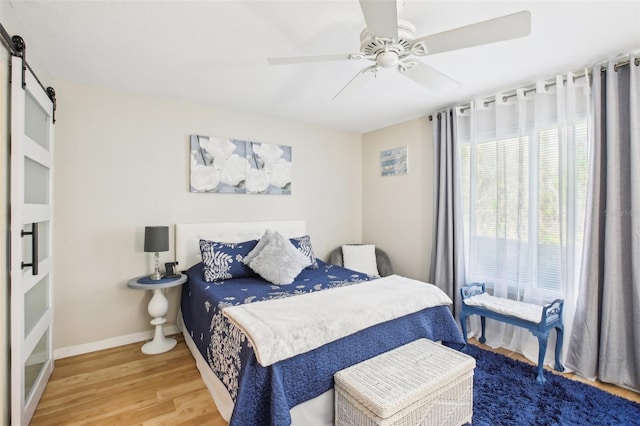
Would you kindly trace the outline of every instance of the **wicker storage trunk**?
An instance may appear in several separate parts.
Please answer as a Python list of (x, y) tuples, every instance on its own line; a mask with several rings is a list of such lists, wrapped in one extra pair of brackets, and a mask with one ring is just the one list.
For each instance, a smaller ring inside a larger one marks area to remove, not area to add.
[(451, 425), (460, 425), (471, 421), (473, 404), (473, 371), (475, 367), (475, 359), (452, 349), (425, 339), (421, 339), (335, 373), (335, 424), (339, 426), (398, 425), (432, 425), (436, 426)]

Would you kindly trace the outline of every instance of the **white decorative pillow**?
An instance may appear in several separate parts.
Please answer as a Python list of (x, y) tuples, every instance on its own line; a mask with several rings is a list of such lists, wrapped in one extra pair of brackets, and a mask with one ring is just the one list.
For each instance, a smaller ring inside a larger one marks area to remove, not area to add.
[(301, 271), (311, 264), (310, 259), (295, 248), (291, 242), (280, 234), (276, 232), (271, 235), (268, 242), (249, 264), (252, 269), (264, 279), (274, 284), (283, 285), (291, 284)]
[(375, 251), (375, 245), (342, 245), (343, 262), (343, 266), (348, 269), (374, 276), (379, 276), (379, 270), (378, 272)]
[(271, 230), (267, 229), (254, 248), (244, 257), (242, 261), (245, 265), (249, 266), (250, 262), (257, 256), (268, 243), (273, 235), (273, 233)]

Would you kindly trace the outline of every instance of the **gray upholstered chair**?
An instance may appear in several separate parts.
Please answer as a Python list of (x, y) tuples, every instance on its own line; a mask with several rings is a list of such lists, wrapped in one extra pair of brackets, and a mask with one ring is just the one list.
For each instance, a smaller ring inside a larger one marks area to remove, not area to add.
[[(379, 273), (381, 277), (389, 276), (393, 274), (393, 270), (391, 262), (388, 256), (381, 248), (375, 247), (375, 252), (377, 267)], [(340, 246), (331, 251), (329, 261), (329, 263), (339, 266), (343, 266), (343, 260), (342, 247)]]

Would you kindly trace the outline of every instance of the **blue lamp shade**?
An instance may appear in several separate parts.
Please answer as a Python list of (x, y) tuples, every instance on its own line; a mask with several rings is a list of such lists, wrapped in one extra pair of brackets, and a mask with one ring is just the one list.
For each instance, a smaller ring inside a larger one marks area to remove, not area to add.
[(164, 252), (169, 250), (169, 226), (146, 226), (145, 229), (144, 252)]

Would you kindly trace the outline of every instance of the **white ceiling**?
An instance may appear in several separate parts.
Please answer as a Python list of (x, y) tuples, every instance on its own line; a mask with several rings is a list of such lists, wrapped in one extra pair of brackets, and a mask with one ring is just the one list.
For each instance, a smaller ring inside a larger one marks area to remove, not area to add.
[(357, 0), (325, 1), (70, 1), (42, 1), (10, 0), (10, 6), (27, 42), (27, 61), (32, 54), (47, 68), (42, 73), (52, 78), (192, 101), (363, 133), (427, 114), (445, 107), (583, 67), (638, 50), (640, 46), (640, 1), (404, 1), (398, 16), (416, 25), (416, 36), (424, 36), (523, 10), (531, 11), (531, 33), (529, 37), (424, 57), (422, 61), (460, 82), (460, 86), (430, 91), (390, 69), (385, 69), (358, 91), (332, 98), (359, 70), (370, 64), (367, 60), (273, 66), (267, 64), (266, 57), (343, 53), (359, 51), (359, 36), (365, 22)]

